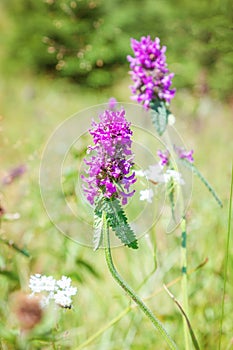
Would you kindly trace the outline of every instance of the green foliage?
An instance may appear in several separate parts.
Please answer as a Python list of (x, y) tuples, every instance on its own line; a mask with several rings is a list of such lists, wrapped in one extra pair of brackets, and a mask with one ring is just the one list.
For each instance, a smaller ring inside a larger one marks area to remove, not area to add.
[(98, 249), (103, 239), (103, 222), (102, 215), (104, 211), (106, 214), (106, 218), (108, 226), (112, 228), (116, 235), (121, 241), (125, 245), (131, 248), (136, 249), (138, 248), (137, 239), (135, 234), (129, 225), (127, 218), (121, 205), (117, 198), (113, 199), (109, 199), (103, 196), (99, 197), (95, 204), (94, 220), (94, 250)]
[[(42, 150), (55, 126), (67, 116), (90, 105), (105, 102), (110, 90), (104, 96), (99, 90), (93, 94), (63, 80), (50, 80), (27, 75), (5, 76), (2, 71), (1, 117), (1, 179), (5, 174), (6, 170), (19, 163), (27, 162), (28, 172), (21, 178), (5, 188), (1, 196), (1, 204), (8, 213), (20, 212), (21, 216), (19, 220), (2, 222), (3, 237), (14, 242), (20, 247), (26, 247), (32, 258), (27, 257), (1, 242), (0, 257), (0, 348), (11, 350), (19, 349), (16, 338), (21, 338), (15, 314), (12, 310), (10, 302), (15, 291), (28, 291), (28, 280), (30, 275), (38, 272), (60, 278), (62, 274), (72, 277), (73, 283), (78, 289), (72, 309), (48, 309), (38, 327), (28, 332), (27, 345), (20, 347), (24, 350), (53, 349), (103, 349), (160, 350), (166, 348), (160, 338), (133, 303), (129, 313), (123, 312), (129, 305), (124, 295), (111, 278), (104, 263), (102, 249), (95, 252), (63, 236), (49, 220), (42, 204), (38, 184), (38, 175)], [(185, 131), (185, 140), (192, 143), (195, 153), (195, 162), (221, 195), (224, 205), (220, 211), (195, 176), (191, 208), (188, 212), (188, 262), (187, 271), (192, 272), (198, 265), (203, 267), (188, 275), (190, 299), (189, 316), (198, 339), (201, 349), (215, 349), (219, 339), (221, 312), (220, 302), (223, 295), (223, 283), (225, 279), (226, 284), (222, 339), (221, 349), (230, 348), (233, 331), (232, 317), (233, 309), (232, 297), (233, 291), (232, 277), (233, 273), (233, 247), (230, 243), (227, 276), (224, 276), (224, 261), (226, 257), (226, 236), (229, 200), (229, 188), (231, 168), (229, 161), (232, 157), (232, 114), (229, 106), (221, 104), (221, 114), (215, 107), (217, 102), (210, 100), (210, 108), (203, 124), (201, 118), (192, 119), (190, 114), (179, 108), (178, 123), (189, 124)], [(180, 253), (177, 247), (181, 240), (176, 233), (167, 235), (164, 232), (164, 220), (156, 222), (156, 228), (140, 239), (140, 255), (131, 249), (113, 249), (112, 253), (118, 269), (129, 283), (144, 297), (152, 296), (147, 302), (160, 317), (181, 349), (184, 343), (181, 318), (173, 304), (163, 290), (161, 283), (168, 283), (173, 294), (180, 297)], [(35, 90), (35, 98), (29, 98), (23, 94), (29, 86)], [(192, 111), (199, 100), (193, 96), (189, 101)], [(135, 203), (135, 213), (142, 209), (142, 201)], [(156, 273), (153, 268), (155, 258), (159, 268)], [(178, 110), (177, 99), (173, 100), (174, 107)], [(75, 159), (73, 164), (77, 167), (79, 159)], [(181, 93), (182, 101), (188, 96)], [(202, 263), (208, 256), (208, 263)], [(128, 89), (125, 83), (123, 92)], [(89, 345), (83, 346), (88, 339)], [(149, 204), (145, 210), (151, 210)], [(68, 177), (73, 184), (73, 177)], [(82, 234), (87, 234), (84, 228)], [(101, 280), (96, 274), (100, 274)]]
[(168, 121), (168, 117), (170, 113), (171, 112), (167, 109), (164, 101), (157, 99), (151, 106), (151, 115), (152, 121), (156, 129), (156, 130), (160, 136), (163, 134), (166, 128)]
[(137, 0), (124, 1), (120, 0), (15, 0), (8, 1), (4, 0), (3, 4), (5, 9), (12, 20), (12, 30), (6, 34), (8, 39), (4, 39), (7, 47), (7, 64), (34, 68), (38, 72), (49, 72), (56, 76), (67, 77), (82, 85), (97, 88), (111, 85), (127, 74), (128, 66), (126, 59), (127, 54), (131, 54), (130, 41), (131, 36), (138, 39), (143, 35), (157, 36), (161, 38), (161, 44), (167, 46), (167, 57), (170, 70), (175, 73), (173, 86), (180, 88), (190, 88), (195, 90), (197, 94), (204, 94), (212, 91), (216, 97), (227, 98), (231, 96), (233, 84), (231, 79), (233, 62), (232, 39), (232, 19), (231, 4), (229, 0), (218, 1), (218, 0), (200, 2), (183, 0), (176, 1), (170, 0), (146, 0), (142, 2)]
[(168, 186), (168, 192), (169, 198), (171, 209), (173, 219), (175, 220), (175, 184), (173, 179), (171, 178), (167, 186)]

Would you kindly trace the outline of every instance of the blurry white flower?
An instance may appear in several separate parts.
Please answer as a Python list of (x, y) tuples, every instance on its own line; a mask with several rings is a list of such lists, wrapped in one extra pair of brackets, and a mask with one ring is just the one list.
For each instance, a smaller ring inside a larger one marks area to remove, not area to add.
[(165, 181), (163, 172), (163, 168), (158, 162), (157, 164), (149, 166), (148, 170), (145, 170), (144, 173), (147, 178), (154, 183), (164, 183)]
[(174, 115), (173, 114), (169, 114), (168, 117), (168, 125), (170, 125), (170, 126), (174, 125), (176, 120)]
[(145, 175), (144, 171), (142, 170), (136, 170), (134, 171), (136, 176), (140, 177), (144, 177)]
[(62, 276), (61, 280), (56, 280), (51, 276), (44, 276), (39, 274), (35, 274), (30, 277), (29, 283), (29, 287), (31, 290), (33, 295), (36, 293), (42, 293), (41, 298), (41, 302), (42, 306), (47, 306), (51, 299), (56, 303), (63, 307), (70, 308), (72, 303), (71, 296), (74, 296), (77, 292), (77, 288), (71, 286), (71, 279), (66, 276)]
[(43, 276), (39, 274), (34, 274), (36, 275), (31, 276), (29, 282), (29, 287), (32, 291), (32, 293), (39, 293), (43, 291), (53, 291), (55, 287), (56, 281), (52, 276)]
[(71, 297), (65, 294), (64, 291), (61, 290), (59, 291), (54, 295), (54, 299), (55, 303), (61, 306), (66, 308), (70, 308), (72, 303), (72, 301)]
[(145, 190), (141, 190), (140, 193), (140, 200), (145, 201), (143, 200), (147, 200), (150, 203), (152, 203), (152, 199), (154, 195), (153, 190), (151, 189), (147, 189)]
[(59, 280), (57, 282), (58, 287), (60, 287), (62, 289), (69, 288), (71, 283), (71, 278), (70, 278), (66, 276), (61, 276), (63, 277)]
[(172, 179), (176, 184), (183, 185), (185, 184), (185, 182), (182, 177), (181, 173), (177, 172), (178, 171), (168, 169), (164, 175), (165, 182), (167, 183)]

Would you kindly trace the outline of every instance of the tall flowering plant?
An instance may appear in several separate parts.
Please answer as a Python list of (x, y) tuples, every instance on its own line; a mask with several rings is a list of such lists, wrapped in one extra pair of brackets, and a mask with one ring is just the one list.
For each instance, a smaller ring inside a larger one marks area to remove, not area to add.
[(129, 296), (139, 307), (149, 319), (167, 343), (170, 349), (177, 349), (176, 345), (166, 331), (161, 323), (130, 286), (124, 280), (119, 274), (114, 265), (111, 253), (110, 234), (110, 228), (124, 245), (134, 249), (138, 248), (137, 238), (129, 224), (123, 208), (123, 207), (133, 195), (135, 191), (130, 188), (136, 182), (135, 172), (132, 172), (133, 160), (133, 155), (131, 150), (132, 140), (132, 131), (129, 123), (126, 118), (124, 109), (116, 110), (110, 108), (102, 113), (99, 117), (100, 121), (97, 123), (93, 121), (92, 126), (89, 132), (93, 139), (94, 145), (88, 147), (88, 156), (85, 161), (87, 167), (86, 174), (82, 176), (85, 185), (83, 185), (87, 200), (94, 206), (94, 250), (98, 249), (102, 243), (105, 248), (105, 254), (107, 265), (113, 277)]
[(104, 211), (106, 214), (106, 219), (108, 224), (123, 244), (135, 249), (137, 248), (137, 240), (134, 233), (128, 224), (127, 218), (121, 205), (125, 205), (129, 198), (133, 196), (134, 192), (130, 187), (136, 182), (135, 173), (131, 171), (133, 164), (133, 155), (131, 149), (132, 140), (131, 142), (132, 131), (130, 128), (130, 123), (126, 121), (124, 108), (120, 111), (106, 110), (99, 116), (100, 122), (97, 123), (93, 121), (91, 130), (89, 130), (90, 134), (93, 138), (94, 146), (89, 146), (88, 149), (89, 158), (84, 160), (87, 166), (86, 173), (87, 176), (82, 176), (85, 185), (83, 187), (88, 201), (95, 207), (94, 214), (95, 221), (94, 226), (94, 248), (98, 249), (103, 240), (102, 222), (102, 218)]
[[(193, 150), (188, 151), (172, 142), (167, 131), (167, 126), (174, 124), (175, 118), (170, 111), (169, 106), (170, 102), (175, 95), (175, 89), (171, 89), (173, 74), (168, 71), (165, 54), (166, 46), (161, 47), (159, 38), (153, 40), (148, 36), (138, 41), (132, 38), (131, 43), (134, 55), (126, 57), (130, 63), (130, 72), (133, 82), (131, 89), (133, 94), (132, 98), (142, 105), (149, 113), (159, 137), (165, 134), (164, 140), (169, 139), (168, 145), (165, 150), (158, 150), (157, 154), (159, 159), (158, 164), (150, 165), (148, 169), (137, 171), (132, 171), (134, 156), (131, 149), (132, 143), (132, 134), (131, 125), (126, 119), (126, 111), (122, 108), (118, 110), (115, 98), (110, 100), (109, 108), (99, 115), (99, 122), (93, 121), (89, 132), (93, 139), (93, 144), (88, 147), (87, 154), (85, 161), (86, 167), (85, 174), (82, 175), (83, 183), (83, 189), (87, 199), (94, 209), (94, 251), (104, 245), (106, 263), (113, 277), (126, 293), (139, 307), (149, 319), (167, 343), (170, 349), (178, 348), (161, 323), (130, 286), (125, 282), (116, 269), (111, 254), (110, 232), (114, 233), (124, 245), (134, 249), (138, 248), (137, 238), (129, 223), (123, 207), (133, 198), (135, 191), (132, 187), (136, 181), (136, 176), (145, 176), (151, 185), (158, 186), (160, 182), (167, 186), (174, 222), (181, 226), (181, 236), (182, 288), (183, 300), (182, 305), (172, 296), (182, 313), (184, 322), (184, 341), (186, 350), (190, 349), (189, 344), (189, 332), (195, 349), (200, 349), (189, 319), (188, 308), (187, 277), (187, 239), (185, 209), (183, 204), (182, 214), (178, 223), (175, 213), (176, 190), (186, 185), (180, 170), (184, 166), (197, 174), (221, 206), (221, 202), (213, 189), (197, 169), (194, 164)], [(140, 192), (140, 200), (146, 200), (151, 203), (154, 193), (151, 188)], [(174, 160), (182, 166), (178, 167)]]
[[(130, 73), (133, 83), (131, 90), (133, 94), (132, 99), (135, 100), (145, 108), (149, 112), (153, 124), (159, 136), (162, 136), (166, 131), (168, 124), (174, 124), (175, 118), (170, 111), (169, 106), (171, 100), (175, 95), (175, 89), (171, 89), (172, 79), (174, 75), (168, 71), (165, 54), (166, 50), (165, 46), (160, 47), (160, 39), (156, 37), (153, 41), (150, 36), (146, 37), (142, 37), (140, 41), (131, 38), (131, 47), (135, 56), (127, 56), (130, 66)], [(183, 205), (180, 221), (176, 223), (176, 218), (174, 214), (175, 204), (175, 188), (186, 185), (181, 174), (175, 170), (179, 169), (172, 159), (176, 159), (178, 164), (189, 169), (199, 177), (214, 197), (220, 206), (222, 206), (221, 201), (212, 187), (199, 171), (194, 164), (193, 150), (188, 151), (174, 144), (170, 138), (168, 132), (165, 139), (169, 140), (165, 150), (158, 150), (158, 154), (160, 161), (158, 164), (150, 166), (148, 170), (144, 170), (141, 175), (147, 177), (149, 181), (156, 185), (160, 182), (166, 182), (172, 211), (172, 216), (176, 224), (180, 224), (181, 228), (181, 247), (183, 308), (180, 304), (179, 306), (183, 315), (184, 325), (184, 335), (185, 349), (189, 350), (189, 340), (188, 331), (190, 333), (195, 349), (200, 349), (190, 323), (188, 316), (187, 270), (187, 239), (185, 209)], [(141, 200), (147, 200), (150, 202), (153, 195), (153, 190), (147, 190), (142, 193)]]
[[(131, 45), (134, 55), (134, 56), (127, 55), (127, 59), (130, 64), (130, 73), (133, 83), (131, 90), (133, 94), (132, 99), (143, 105), (143, 106), (150, 114), (152, 122), (154, 125), (158, 134), (162, 136), (166, 130), (168, 124), (173, 125), (175, 122), (175, 118), (171, 112), (169, 107), (170, 101), (174, 98), (176, 91), (175, 89), (171, 89), (173, 75), (175, 74), (170, 72), (167, 66), (165, 53), (166, 51), (166, 46), (160, 46), (160, 39), (156, 37), (153, 41), (149, 35), (147, 37), (143, 37), (138, 41), (132, 38), (131, 41)], [(185, 167), (193, 171), (205, 185), (214, 197), (220, 206), (222, 206), (221, 200), (219, 198), (212, 187), (195, 166), (193, 156), (194, 151), (192, 150), (188, 151), (173, 144), (173, 148), (166, 149), (164, 154), (158, 154), (161, 158), (161, 165), (169, 165), (173, 171), (174, 165), (171, 160), (170, 154), (174, 152), (180, 164)]]

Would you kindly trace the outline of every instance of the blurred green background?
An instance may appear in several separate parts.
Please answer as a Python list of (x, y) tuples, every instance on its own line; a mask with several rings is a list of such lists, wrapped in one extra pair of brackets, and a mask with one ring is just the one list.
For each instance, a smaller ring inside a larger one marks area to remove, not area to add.
[[(170, 71), (175, 73), (173, 85), (178, 91), (170, 107), (176, 117), (178, 131), (184, 139), (188, 149), (194, 148), (195, 164), (212, 184), (223, 201), (224, 207), (220, 209), (200, 182), (195, 178), (191, 205), (188, 214), (188, 269), (192, 270), (208, 257), (208, 264), (189, 276), (190, 319), (202, 349), (216, 349), (219, 339), (227, 225), (233, 144), (232, 139), (232, 112), (233, 98), (232, 1), (144, 0), (67, 1), (57, 0), (0, 0), (0, 114), (1, 180), (15, 167), (25, 163), (27, 170), (25, 174), (8, 185), (1, 184), (0, 203), (7, 213), (20, 213), (20, 219), (2, 222), (0, 260), (0, 349), (80, 349), (83, 342), (118, 315), (128, 304), (128, 300), (112, 279), (105, 265), (102, 250), (94, 252), (65, 238), (49, 220), (42, 204), (38, 182), (38, 176), (42, 152), (47, 140), (58, 124), (71, 115), (87, 107), (108, 101), (109, 97), (114, 96), (120, 101), (129, 102), (131, 93), (128, 87), (130, 83), (126, 55), (131, 54), (130, 39), (150, 34), (152, 38), (161, 37), (161, 44), (167, 46), (167, 59)], [(138, 292), (142, 297), (158, 291), (156, 295), (147, 302), (174, 338), (180, 349), (184, 348), (181, 316), (175, 305), (161, 288), (162, 283), (172, 281), (180, 277), (180, 234), (179, 230), (168, 236), (162, 220), (139, 243), (141, 248), (137, 251), (120, 248), (113, 251), (117, 267), (128, 282), (136, 289), (150, 275)], [(37, 272), (59, 278), (63, 274), (70, 276), (79, 290), (72, 310), (59, 310), (49, 309), (41, 323), (29, 335), (25, 344), (20, 344), (18, 323), (11, 307), (11, 298), (15, 291), (27, 290), (29, 275)], [(142, 314), (134, 309), (120, 319), (115, 326), (110, 326), (85, 348), (91, 350), (157, 350), (167, 348)], [(231, 236), (222, 343), (222, 349), (233, 349), (232, 302), (233, 248)], [(179, 281), (170, 289), (181, 302), (181, 290)], [(30, 253), (30, 259), (12, 248), (12, 242)]]
[[(216, 97), (227, 98), (232, 97), (232, 62), (233, 58), (232, 47), (232, 3), (228, 0), (198, 1), (174, 0), (147, 0), (143, 1), (131, 0), (126, 2), (122, 0), (93, 0), (88, 1), (78, 0), (37, 0), (1, 0), (3, 40), (5, 55), (5, 64), (9, 70), (16, 69), (28, 69), (41, 74), (46, 73), (53, 77), (67, 77), (76, 83), (95, 88), (110, 86), (124, 77), (128, 68), (125, 56), (130, 53), (129, 44), (130, 36), (138, 39), (143, 35), (157, 36), (161, 38), (161, 43), (168, 47), (168, 59), (170, 70), (175, 72), (174, 85), (178, 88), (203, 89), (212, 92)], [(7, 15), (7, 21), (3, 20)]]

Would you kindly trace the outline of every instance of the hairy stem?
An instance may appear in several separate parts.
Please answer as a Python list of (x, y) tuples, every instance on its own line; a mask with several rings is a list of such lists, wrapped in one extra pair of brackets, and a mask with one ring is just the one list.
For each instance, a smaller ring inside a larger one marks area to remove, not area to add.
[(105, 256), (108, 268), (113, 277), (116, 281), (130, 297), (139, 307), (142, 311), (149, 319), (169, 346), (170, 349), (177, 349), (176, 345), (172, 339), (168, 334), (158, 319), (154, 315), (151, 310), (147, 307), (141, 299), (131, 288), (123, 279), (119, 274), (116, 269), (113, 262), (111, 253), (109, 235), (109, 230), (107, 222), (105, 213), (103, 213), (103, 229), (105, 248)]
[[(136, 307), (137, 309), (138, 305), (136, 304), (132, 305), (132, 304), (127, 307), (119, 314), (111, 320), (105, 325), (100, 329), (93, 334), (86, 340), (78, 346), (75, 350), (80, 350), (84, 348), (95, 340), (100, 336), (108, 329), (113, 326), (118, 322), (127, 314)], [(144, 298), (144, 300), (148, 300), (158, 295), (164, 291), (164, 287), (159, 287), (155, 292), (148, 296)], [(197, 271), (204, 266), (208, 261), (207, 257), (206, 259), (193, 269), (187, 272), (188, 275), (193, 273)], [(173, 280), (166, 284), (167, 288), (172, 286), (176, 284), (181, 281), (182, 277), (181, 275)]]

